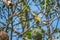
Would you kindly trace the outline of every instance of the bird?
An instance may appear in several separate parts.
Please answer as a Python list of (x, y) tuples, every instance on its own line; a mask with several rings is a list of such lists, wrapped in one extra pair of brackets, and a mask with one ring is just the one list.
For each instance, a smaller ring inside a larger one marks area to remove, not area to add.
[(33, 13), (30, 9), (30, 11), (36, 22), (37, 23), (41, 23), (41, 18), (36, 15), (34, 11)]
[(34, 15), (34, 18), (36, 22), (41, 22), (41, 20), (38, 16)]

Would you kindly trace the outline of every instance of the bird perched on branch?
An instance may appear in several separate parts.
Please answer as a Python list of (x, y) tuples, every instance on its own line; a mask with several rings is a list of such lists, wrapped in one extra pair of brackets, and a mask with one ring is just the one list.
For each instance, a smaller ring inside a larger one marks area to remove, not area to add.
[(40, 18), (34, 13), (30, 10), (30, 11), (34, 18), (36, 22), (37, 23), (41, 22), (41, 18)]
[(36, 22), (40, 22), (41, 20), (38, 16), (34, 15), (34, 18)]

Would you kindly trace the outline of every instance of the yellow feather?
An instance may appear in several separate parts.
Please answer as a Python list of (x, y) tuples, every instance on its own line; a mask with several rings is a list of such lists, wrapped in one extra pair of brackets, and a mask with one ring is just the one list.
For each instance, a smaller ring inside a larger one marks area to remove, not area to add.
[(40, 22), (41, 20), (39, 17), (35, 16), (34, 17), (34, 18), (36, 22)]

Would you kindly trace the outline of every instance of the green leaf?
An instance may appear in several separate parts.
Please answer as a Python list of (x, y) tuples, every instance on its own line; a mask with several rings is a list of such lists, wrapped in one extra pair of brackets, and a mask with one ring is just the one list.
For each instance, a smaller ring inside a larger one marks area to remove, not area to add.
[(26, 4), (26, 1), (28, 0), (22, 0), (23, 4)]
[(54, 32), (58, 32), (58, 31), (57, 27), (54, 31)]
[(31, 34), (32, 30), (31, 30), (27, 32), (26, 33), (26, 37), (29, 39), (31, 39)]
[(40, 3), (43, 5), (46, 3), (44, 1)]
[(46, 0), (46, 3), (50, 2), (48, 1), (50, 0)]
[(26, 24), (27, 25), (30, 23), (27, 21)]
[(30, 7), (28, 5), (25, 5), (23, 10), (24, 12)]
[(26, 2), (26, 0), (23, 1)]
[(2, 8), (5, 8), (5, 5), (3, 5)]

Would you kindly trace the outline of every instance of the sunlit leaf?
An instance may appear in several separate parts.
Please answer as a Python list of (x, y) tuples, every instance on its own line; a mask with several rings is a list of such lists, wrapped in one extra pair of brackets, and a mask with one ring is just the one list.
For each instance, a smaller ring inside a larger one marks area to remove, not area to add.
[(31, 34), (32, 30), (26, 32), (26, 37), (30, 39), (31, 39)]
[(57, 27), (54, 31), (54, 32), (58, 32), (58, 31)]

